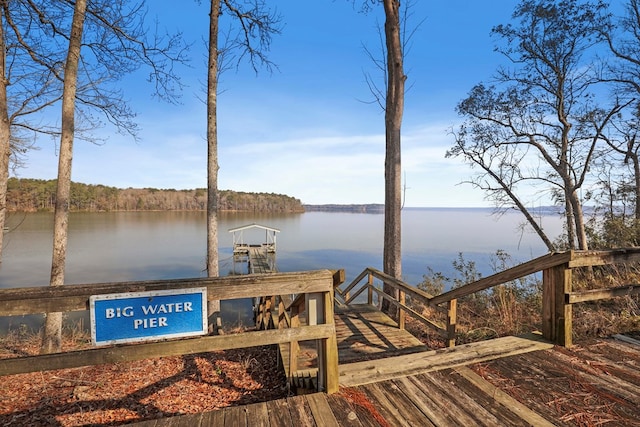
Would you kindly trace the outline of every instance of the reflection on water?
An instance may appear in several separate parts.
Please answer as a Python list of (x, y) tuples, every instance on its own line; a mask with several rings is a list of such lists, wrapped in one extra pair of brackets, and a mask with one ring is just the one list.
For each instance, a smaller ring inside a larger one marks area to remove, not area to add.
[[(202, 212), (109, 212), (105, 213), (72, 213), (69, 222), (69, 241), (66, 274), (66, 283), (92, 283), (196, 277), (205, 277), (206, 214)], [(220, 275), (242, 272), (245, 266), (234, 264), (232, 253), (232, 236), (227, 230), (248, 224), (257, 223), (281, 230), (277, 237), (277, 266), (279, 271), (291, 271), (345, 268), (347, 281), (353, 280), (366, 266), (381, 269), (384, 217), (380, 214), (310, 212), (303, 214), (274, 214), (220, 213), (219, 218), (219, 241)], [(475, 261), (483, 274), (489, 273), (489, 257), (498, 249), (505, 250), (517, 260), (524, 261), (545, 253), (546, 249), (535, 234), (518, 232), (522, 217), (516, 213), (509, 213), (496, 220), (488, 210), (468, 209), (404, 209), (403, 214), (403, 274), (406, 282), (418, 284), (428, 267), (446, 274), (451, 270), (451, 261), (462, 251), (466, 259)], [(0, 288), (46, 286), (49, 282), (53, 219), (50, 213), (10, 214), (7, 224), (10, 230), (5, 236), (3, 260), (0, 266)], [(223, 315), (232, 321), (245, 319), (242, 303), (223, 303)], [(552, 238), (561, 233), (561, 218), (541, 217), (542, 225)], [(264, 230), (255, 229), (245, 231), (244, 240), (248, 243), (263, 243)]]

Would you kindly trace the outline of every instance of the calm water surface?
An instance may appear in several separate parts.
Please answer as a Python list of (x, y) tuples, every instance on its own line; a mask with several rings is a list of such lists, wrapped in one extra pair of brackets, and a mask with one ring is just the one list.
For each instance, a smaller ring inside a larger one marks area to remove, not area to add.
[[(197, 277), (205, 277), (206, 217), (204, 212), (117, 212), (113, 213), (74, 213), (70, 216), (66, 284)], [(246, 265), (234, 264), (232, 256), (232, 237), (228, 230), (235, 227), (256, 223), (281, 230), (277, 235), (277, 265), (279, 272), (345, 268), (348, 282), (368, 266), (381, 269), (384, 217), (380, 214), (310, 212), (302, 214), (220, 214), (219, 219), (220, 274), (226, 275), (233, 271), (246, 269)], [(524, 261), (546, 253), (546, 249), (535, 234), (518, 231), (523, 216), (511, 212), (498, 219), (490, 215), (490, 210), (476, 209), (440, 209), (424, 208), (403, 210), (403, 276), (409, 284), (419, 284), (428, 267), (446, 274), (451, 274), (451, 262), (461, 251), (466, 259), (475, 261), (484, 274), (490, 274), (490, 257), (499, 249), (507, 251), (515, 260)], [(51, 260), (53, 216), (49, 213), (21, 214), (9, 215), (2, 262), (0, 266), (0, 288), (48, 286)], [(549, 235), (555, 237), (561, 233), (561, 218), (554, 216), (542, 216), (541, 221)], [(245, 243), (263, 243), (264, 231), (256, 229), (243, 234)]]

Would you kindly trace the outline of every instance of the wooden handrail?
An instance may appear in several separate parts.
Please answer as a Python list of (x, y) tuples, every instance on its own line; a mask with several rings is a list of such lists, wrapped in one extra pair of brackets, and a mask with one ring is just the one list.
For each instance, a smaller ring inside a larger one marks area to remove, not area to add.
[(333, 272), (329, 270), (318, 270), (292, 273), (261, 274), (207, 278), (144, 281), (71, 285), (0, 289), (0, 316), (7, 316), (53, 312), (64, 312), (89, 310), (89, 296), (115, 293), (136, 292), (163, 290), (175, 290), (199, 287), (207, 287), (209, 299), (224, 300), (246, 298), (268, 295), (300, 294), (327, 291), (327, 283), (333, 284)]
[[(428, 306), (430, 301), (433, 297), (428, 293), (410, 285), (374, 268), (369, 267), (364, 270), (342, 292), (343, 296), (349, 295), (344, 302), (345, 306), (354, 302), (366, 289), (368, 292), (368, 304), (372, 304), (371, 296), (374, 292), (378, 295), (379, 301), (385, 299), (395, 306), (399, 309), (398, 326), (400, 329), (404, 329), (404, 315), (409, 314), (421, 322), (447, 337), (451, 341), (451, 327), (448, 325), (443, 326), (423, 316), (405, 303), (404, 296), (409, 295), (416, 300)], [(393, 296), (386, 293), (382, 290), (375, 287), (372, 282), (373, 277), (380, 280), (399, 291), (399, 298), (397, 299)], [(434, 308), (444, 314), (450, 313), (446, 308), (435, 306)], [(358, 285), (362, 285), (356, 291), (350, 294)], [(361, 283), (365, 278), (369, 278), (366, 283)], [(451, 318), (450, 321), (455, 322), (455, 318)]]
[[(543, 272), (543, 336), (559, 345), (571, 346), (571, 319), (572, 315), (571, 304), (629, 295), (640, 294), (640, 285), (628, 285), (618, 287), (575, 292), (571, 290), (571, 269), (576, 268), (621, 263), (629, 263), (640, 262), (640, 248), (624, 248), (609, 250), (587, 251), (570, 251), (548, 254), (435, 296), (429, 294), (375, 269), (367, 268), (342, 291), (341, 295), (345, 297), (345, 304), (351, 304), (365, 289), (377, 293), (380, 299), (385, 299), (400, 309), (399, 326), (402, 327), (402, 316), (407, 313), (440, 331), (445, 331), (450, 345), (454, 345), (457, 304), (458, 299), (490, 288), (508, 283), (539, 272)], [(447, 326), (443, 328), (427, 319), (408, 307), (401, 300), (403, 294), (407, 294), (425, 304), (441, 311), (447, 315)], [(352, 293), (365, 277), (374, 277), (399, 291), (400, 300), (374, 287), (371, 280)], [(441, 306), (446, 303), (446, 307)]]
[(481, 291), (488, 289), (495, 286), (519, 279), (546, 269), (569, 263), (571, 259), (571, 252), (556, 253), (545, 255), (524, 263), (492, 275), (464, 285), (434, 297), (428, 303), (432, 305), (437, 305)]
[[(297, 310), (308, 300), (313, 299), (318, 317), (305, 326), (296, 323), (294, 319), (285, 315), (282, 319), (278, 316), (278, 327), (282, 323), (282, 329), (266, 330), (225, 335), (111, 346), (53, 354), (0, 360), (0, 376), (13, 374), (137, 360), (148, 358), (192, 354), (211, 351), (267, 345), (290, 343), (294, 346), (299, 341), (316, 340), (318, 344), (318, 386), (329, 394), (338, 391), (338, 366), (337, 343), (333, 312), (334, 285), (345, 274), (328, 270), (206, 278), (72, 285), (52, 287), (0, 289), (0, 316), (8, 316), (47, 312), (68, 312), (88, 309), (90, 297), (96, 295), (162, 290), (177, 290), (206, 287), (208, 299), (223, 300), (254, 297), (264, 295), (280, 295), (297, 294), (303, 296), (291, 305)], [(267, 307), (271, 319), (271, 307)], [(269, 297), (269, 305), (274, 297)]]
[(275, 330), (248, 332), (237, 334), (184, 339), (162, 342), (143, 343), (95, 348), (51, 354), (4, 359), (0, 359), (0, 376), (43, 371), (139, 360), (148, 358), (165, 357), (241, 348), (285, 343), (295, 340), (306, 340), (327, 339), (335, 335), (335, 324), (324, 324), (311, 327), (308, 326), (283, 330)]
[[(393, 299), (387, 299), (393, 305), (412, 314), (414, 317), (426, 325), (434, 329), (443, 335), (447, 335), (447, 329), (420, 314), (407, 305)], [(373, 291), (377, 293), (381, 297), (387, 297), (388, 295), (381, 290), (373, 287)]]
[(627, 285), (610, 288), (587, 290), (570, 292), (566, 294), (566, 303), (569, 304), (607, 299), (629, 295), (640, 294), (640, 284), (636, 284), (632, 285)]

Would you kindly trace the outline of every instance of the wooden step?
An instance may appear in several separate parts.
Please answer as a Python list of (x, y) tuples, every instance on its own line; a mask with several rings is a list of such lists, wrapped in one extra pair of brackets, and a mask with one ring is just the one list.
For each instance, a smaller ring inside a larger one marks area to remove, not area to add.
[(473, 343), (460, 345), (455, 347), (367, 361), (344, 364), (339, 365), (339, 382), (341, 386), (356, 386), (391, 379), (466, 365), (529, 352), (553, 348), (553, 344), (546, 342), (534, 335), (523, 337), (517, 337), (511, 336)]

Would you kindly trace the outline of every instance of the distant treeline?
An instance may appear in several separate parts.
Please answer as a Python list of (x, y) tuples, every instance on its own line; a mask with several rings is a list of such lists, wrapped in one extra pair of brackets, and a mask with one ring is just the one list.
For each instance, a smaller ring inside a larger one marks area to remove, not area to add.
[[(100, 185), (91, 185), (73, 182), (71, 186), (71, 195), (70, 210), (91, 212), (108, 211), (183, 210), (187, 211), (206, 210), (207, 200), (207, 189), (180, 190), (147, 188), (141, 189), (128, 188), (122, 189)], [(28, 212), (45, 211), (53, 211), (55, 206), (57, 180), (24, 179), (10, 178), (8, 183), (7, 206), (8, 211), (24, 211)], [(299, 199), (284, 195), (269, 193), (252, 193), (223, 190), (219, 192), (218, 210), (223, 211), (277, 212), (305, 212)]]
[(314, 211), (319, 212), (341, 212), (364, 213), (384, 213), (384, 204), (325, 204), (323, 205), (303, 205), (306, 212)]

